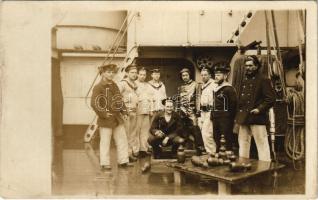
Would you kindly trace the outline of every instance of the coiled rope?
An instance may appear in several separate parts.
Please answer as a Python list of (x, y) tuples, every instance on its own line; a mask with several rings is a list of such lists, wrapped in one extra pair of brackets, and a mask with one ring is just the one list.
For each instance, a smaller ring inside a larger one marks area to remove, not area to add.
[(291, 89), (287, 91), (288, 109), (288, 122), (286, 134), (284, 143), (285, 151), (288, 157), (293, 160), (294, 168), (296, 169), (295, 165), (295, 161), (299, 160), (304, 159), (305, 153), (305, 133), (304, 129), (305, 121), (304, 113), (305, 115), (305, 110), (304, 93), (301, 91), (296, 91), (295, 89)]
[[(285, 149), (287, 156), (293, 160), (294, 169), (296, 169), (295, 165), (295, 161), (299, 160), (304, 159), (305, 155), (305, 110), (304, 93), (301, 85), (298, 81), (296, 84), (296, 90), (292, 89), (288, 91), (287, 98), (289, 103), (288, 106), (288, 123), (287, 130), (285, 138)], [(304, 64), (305, 64), (302, 51), (302, 43), (305, 39), (304, 28), (300, 18), (300, 14), (298, 11), (297, 14), (299, 28), (296, 28), (297, 32), (299, 51), (300, 60), (299, 69), (299, 74), (303, 76), (300, 77), (304, 78)], [(292, 113), (292, 115), (289, 114)]]

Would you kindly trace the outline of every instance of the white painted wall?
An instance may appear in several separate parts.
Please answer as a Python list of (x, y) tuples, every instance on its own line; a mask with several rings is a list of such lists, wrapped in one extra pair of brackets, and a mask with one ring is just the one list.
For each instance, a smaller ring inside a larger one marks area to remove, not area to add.
[[(133, 27), (129, 28), (128, 38), (129, 36), (128, 43), (136, 43), (140, 45), (177, 45), (177, 46), (189, 44), (194, 45), (205, 45), (219, 43), (225, 43), (230, 39), (232, 34), (238, 27), (242, 21), (243, 18), (249, 11), (216, 11), (210, 10), (180, 11), (175, 12), (167, 11), (140, 10), (140, 16), (136, 18)], [(296, 11), (279, 10), (281, 11), (275, 11), (276, 24), (279, 43), (281, 47), (291, 47), (297, 45), (297, 30), (298, 26), (297, 21)], [(265, 16), (263, 11), (257, 11), (248, 25), (240, 36), (240, 40), (243, 45), (246, 45), (255, 40), (263, 40), (262, 46), (266, 46)], [(275, 39), (272, 35), (272, 45)], [(269, 22), (271, 25), (271, 17)]]
[[(90, 97), (85, 102), (85, 97), (95, 77), (98, 72), (98, 65), (99, 67), (105, 58), (99, 57), (64, 57), (61, 61), (61, 76), (63, 99), (64, 103), (63, 110), (63, 124), (88, 124), (91, 122), (95, 115), (94, 111), (90, 107)], [(112, 63), (119, 65), (119, 67), (122, 62), (123, 58), (115, 58)], [(95, 84), (99, 82), (100, 78), (99, 76)], [(92, 96), (90, 92), (89, 97)], [(117, 74), (120, 75), (121, 73)]]
[(133, 28), (128, 29), (131, 36), (128, 40), (133, 39), (138, 45), (166, 45), (171, 46), (175, 45), (177, 46), (189, 44), (194, 45), (203, 45), (218, 43), (225, 43), (231, 37), (231, 33), (234, 31), (241, 19), (248, 11), (233, 11), (231, 16), (228, 11), (203, 10), (189, 11), (159, 11), (139, 10), (140, 16), (137, 17)]

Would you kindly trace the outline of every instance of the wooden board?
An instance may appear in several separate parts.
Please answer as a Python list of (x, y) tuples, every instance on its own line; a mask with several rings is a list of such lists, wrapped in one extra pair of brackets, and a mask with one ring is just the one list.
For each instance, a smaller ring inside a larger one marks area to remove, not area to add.
[(240, 158), (238, 160), (239, 162), (250, 163), (252, 164), (252, 169), (246, 172), (232, 172), (230, 171), (228, 166), (223, 166), (211, 167), (207, 169), (205, 169), (201, 167), (194, 166), (189, 159), (183, 164), (178, 163), (176, 162), (172, 162), (166, 163), (167, 166), (186, 173), (209, 176), (208, 177), (210, 178), (227, 183), (231, 184), (235, 184), (239, 182), (247, 179), (253, 176), (257, 175), (274, 170), (274, 166), (276, 165), (275, 169), (280, 169), (284, 167), (284, 165), (279, 163), (275, 164), (270, 162), (256, 160), (252, 159)]

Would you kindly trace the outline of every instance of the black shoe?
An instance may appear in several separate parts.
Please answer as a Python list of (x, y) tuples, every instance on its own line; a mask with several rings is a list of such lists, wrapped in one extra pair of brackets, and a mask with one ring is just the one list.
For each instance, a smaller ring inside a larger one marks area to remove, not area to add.
[(127, 162), (127, 163), (118, 164), (118, 167), (123, 168), (131, 167), (135, 166), (131, 163)]
[(101, 171), (104, 171), (102, 172), (106, 171), (110, 171), (111, 169), (112, 168), (108, 165), (101, 165), (100, 169), (101, 167)]
[(129, 162), (136, 162), (138, 159), (137, 158), (133, 156), (129, 156)]

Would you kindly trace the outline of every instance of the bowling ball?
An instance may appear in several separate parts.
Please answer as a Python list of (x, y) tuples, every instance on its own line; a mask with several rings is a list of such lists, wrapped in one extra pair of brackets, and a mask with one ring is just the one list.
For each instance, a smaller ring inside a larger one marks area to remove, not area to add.
[(230, 161), (234, 162), (235, 161), (237, 157), (234, 155), (232, 155), (229, 157)]

